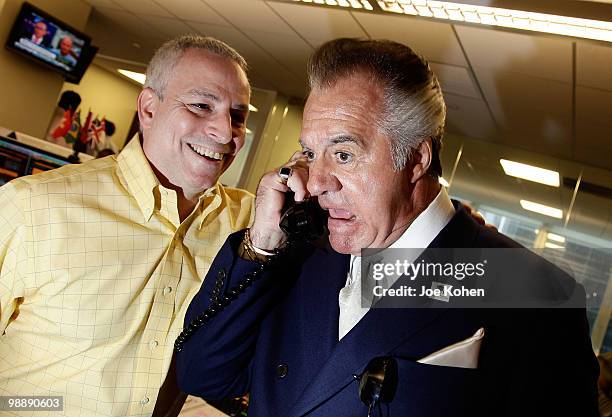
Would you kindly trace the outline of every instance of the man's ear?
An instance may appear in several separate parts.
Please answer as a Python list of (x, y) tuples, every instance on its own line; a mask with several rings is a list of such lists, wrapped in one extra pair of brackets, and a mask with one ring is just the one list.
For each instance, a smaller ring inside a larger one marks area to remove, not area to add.
[(427, 173), (431, 164), (433, 154), (432, 153), (433, 150), (431, 138), (427, 138), (421, 142), (417, 148), (412, 150), (412, 155), (411, 159), (412, 163), (412, 172), (411, 183), (415, 183)]
[(137, 103), (139, 121), (140, 123), (141, 129), (145, 130), (151, 127), (153, 120), (155, 114), (159, 104), (160, 99), (157, 95), (152, 89), (148, 88), (144, 88), (139, 95)]

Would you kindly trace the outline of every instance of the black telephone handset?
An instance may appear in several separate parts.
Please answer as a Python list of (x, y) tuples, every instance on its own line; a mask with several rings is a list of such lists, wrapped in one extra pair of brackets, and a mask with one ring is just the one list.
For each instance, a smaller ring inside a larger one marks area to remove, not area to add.
[(327, 214), (318, 204), (315, 198), (310, 198), (300, 202), (295, 202), (293, 192), (287, 192), (279, 227), (286, 233), (289, 242), (311, 242), (323, 236), (326, 232)]

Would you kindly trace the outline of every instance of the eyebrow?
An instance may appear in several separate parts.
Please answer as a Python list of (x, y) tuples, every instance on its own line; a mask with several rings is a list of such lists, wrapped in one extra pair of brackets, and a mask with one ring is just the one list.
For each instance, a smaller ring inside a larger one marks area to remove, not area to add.
[(187, 92), (187, 94), (194, 96), (199, 96), (208, 98), (212, 100), (213, 101), (218, 102), (219, 100), (218, 96), (208, 91), (200, 89), (194, 88)]
[[(188, 95), (208, 98), (215, 103), (220, 101), (219, 97), (212, 93), (203, 89), (193, 88), (187, 92)], [(240, 111), (248, 111), (248, 104), (237, 104), (232, 107), (233, 108)]]
[(330, 141), (332, 144), (347, 143), (354, 143), (359, 146), (362, 146), (363, 144), (362, 140), (356, 137), (348, 135), (342, 135), (331, 138)]
[[(363, 147), (363, 141), (359, 138), (349, 135), (339, 135), (334, 137), (333, 137), (328, 141), (333, 145), (343, 143), (353, 143), (360, 147)], [(299, 143), (302, 148), (308, 148), (301, 139), (299, 139)]]

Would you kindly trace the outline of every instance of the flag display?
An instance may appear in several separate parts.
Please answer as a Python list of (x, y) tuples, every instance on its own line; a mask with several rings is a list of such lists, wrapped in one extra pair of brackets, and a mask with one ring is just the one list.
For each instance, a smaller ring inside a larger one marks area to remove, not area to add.
[(55, 139), (66, 136), (70, 129), (72, 124), (73, 115), (72, 111), (69, 109), (64, 112), (64, 114), (61, 123), (55, 128), (51, 134), (51, 136)]
[(65, 141), (70, 144), (72, 144), (76, 142), (80, 136), (81, 132), (80, 113), (80, 109), (74, 115), (71, 122), (70, 127), (68, 131), (64, 136)]

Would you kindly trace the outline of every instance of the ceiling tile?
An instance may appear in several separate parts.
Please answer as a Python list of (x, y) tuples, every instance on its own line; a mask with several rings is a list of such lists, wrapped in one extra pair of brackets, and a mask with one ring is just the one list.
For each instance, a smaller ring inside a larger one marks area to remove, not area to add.
[(117, 3), (123, 8), (135, 14), (145, 14), (166, 17), (173, 17), (167, 10), (160, 6), (152, 0), (127, 0), (129, 1), (113, 0)]
[(513, 126), (507, 119), (506, 114), (511, 111), (518, 114), (523, 113), (537, 112), (561, 117), (571, 118), (572, 112), (572, 89), (571, 84), (528, 76), (521, 73), (510, 72), (488, 67), (474, 67), (474, 72), (479, 82), (486, 100), (489, 104), (498, 123), (503, 126)]
[(367, 35), (361, 28), (352, 16), (348, 10), (337, 10), (329, 8), (325, 8), (311, 7), (294, 3), (285, 3), (267, 2), (290, 26), (315, 47), (329, 40), (341, 37), (367, 37)]
[(460, 40), (473, 67), (477, 66), (503, 69), (521, 73), (531, 76), (572, 83), (572, 40), (566, 39), (550, 38), (533, 34), (527, 34), (456, 25), (456, 29)]
[(603, 90), (577, 86), (576, 89), (576, 119), (585, 123), (593, 122), (609, 126), (612, 131), (612, 92)]
[(107, 8), (123, 10), (119, 5), (112, 0), (86, 0), (86, 2), (90, 4), (95, 8), (103, 7)]
[[(148, 36), (145, 38), (140, 34), (144, 32), (134, 33), (126, 29), (134, 30), (134, 26), (127, 24), (122, 25), (108, 16), (100, 14), (99, 9), (94, 9), (90, 15), (85, 31), (94, 39), (94, 44), (100, 48), (99, 55), (105, 55), (120, 59), (145, 63), (149, 61), (154, 51), (164, 40)], [(122, 18), (132, 19), (136, 19), (133, 15), (123, 12), (119, 12)], [(147, 25), (146, 33), (150, 33), (154, 30)], [(146, 25), (145, 23), (137, 19), (137, 24)], [(121, 42), (116, 41), (121, 38)]]
[(95, 11), (100, 15), (116, 23), (123, 29), (127, 31), (138, 35), (147, 34), (148, 37), (159, 39), (165, 38), (166, 37), (154, 31), (154, 28), (133, 14), (114, 9), (102, 8), (96, 8)]
[(597, 44), (582, 42), (577, 43), (576, 59), (577, 85), (604, 89), (612, 91), (612, 46), (604, 46)]
[(203, 0), (212, 8), (222, 15), (233, 24), (248, 34), (251, 30), (271, 32), (272, 33), (297, 36), (296, 34), (265, 2), (258, 0), (252, 0), (248, 1), (240, 0)]
[(300, 76), (305, 79), (307, 61), (314, 49), (301, 38), (297, 36), (287, 35), (279, 36), (273, 33), (251, 30), (247, 32), (248, 36), (277, 60), (291, 70), (295, 75)]
[(225, 42), (236, 49), (245, 58), (252, 69), (271, 84), (278, 87), (275, 89), (289, 95), (278, 86), (285, 85), (301, 84), (297, 77), (289, 71), (285, 69), (258, 45), (238, 30), (232, 27), (218, 26), (214, 25), (200, 24), (194, 22), (190, 24), (202, 34), (212, 36)]
[(201, 0), (154, 0), (154, 1), (173, 15), (181, 19), (205, 23), (220, 25), (229, 25), (226, 20)]
[(508, 145), (516, 146), (536, 152), (541, 152), (570, 159), (572, 147), (572, 89), (570, 84), (538, 78), (531, 77), (518, 73), (511, 73), (492, 68), (475, 67), (474, 71), (493, 116), (501, 132), (503, 139)]
[(609, 103), (612, 103), (612, 92), (581, 87), (576, 87), (576, 135), (575, 158), (587, 164), (592, 164), (612, 170), (612, 135), (612, 108)]
[(429, 60), (461, 66), (467, 66), (466, 60), (450, 24), (435, 22), (411, 16), (392, 16), (359, 12), (351, 12), (372, 39), (387, 39), (405, 44), (409, 46)]
[(194, 28), (192, 28), (179, 19), (173, 18), (169, 18), (147, 15), (140, 15), (139, 17), (147, 23), (154, 27), (158, 32), (168, 38), (172, 38), (187, 34), (191, 34), (197, 32)]
[(481, 96), (476, 87), (467, 69), (463, 67), (440, 64), (434, 62), (430, 62), (430, 67), (436, 75), (441, 85), (442, 89), (445, 93), (449, 93), (477, 99), (481, 99)]
[(499, 140), (499, 134), (494, 122), (486, 105), (482, 100), (453, 95), (454, 94), (445, 94), (445, 100), (447, 107), (447, 112), (446, 129), (450, 132), (473, 138), (488, 140)]

